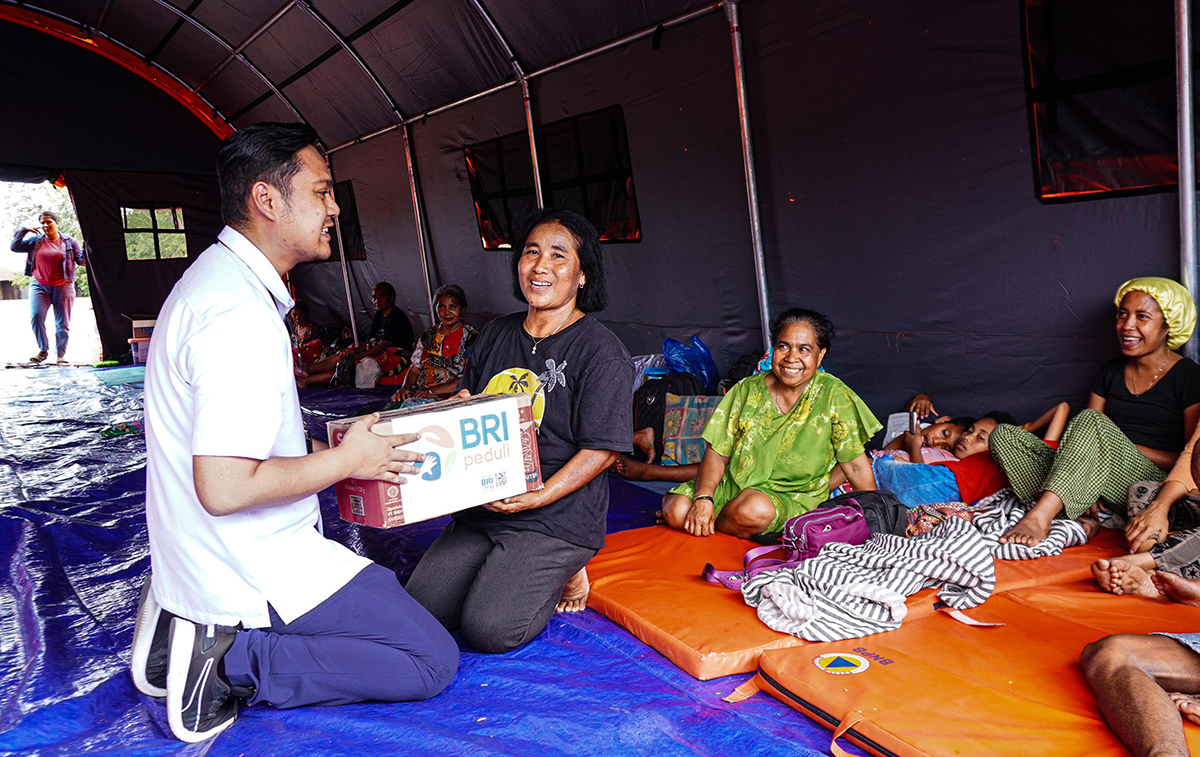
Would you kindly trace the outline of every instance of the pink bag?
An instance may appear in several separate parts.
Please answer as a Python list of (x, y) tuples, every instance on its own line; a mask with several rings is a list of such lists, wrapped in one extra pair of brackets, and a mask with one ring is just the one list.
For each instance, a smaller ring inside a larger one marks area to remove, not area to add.
[[(848, 499), (845, 504), (833, 507), (822, 507), (786, 520), (781, 537), (783, 544), (758, 547), (750, 550), (744, 555), (742, 571), (719, 571), (707, 563), (701, 576), (707, 581), (720, 584), (732, 590), (740, 590), (744, 581), (762, 571), (794, 567), (804, 560), (817, 555), (822, 547), (831, 542), (862, 544), (872, 537), (861, 507), (853, 499)], [(778, 550), (783, 550), (783, 559), (764, 557)]]

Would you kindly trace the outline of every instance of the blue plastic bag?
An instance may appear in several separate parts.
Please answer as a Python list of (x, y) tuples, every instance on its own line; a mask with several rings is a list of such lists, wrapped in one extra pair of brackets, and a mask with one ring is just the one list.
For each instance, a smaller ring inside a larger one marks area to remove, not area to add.
[(709, 351), (698, 337), (693, 335), (689, 346), (673, 339), (665, 339), (663, 346), (663, 354), (669, 366), (674, 370), (691, 374), (701, 381), (710, 394), (716, 391), (719, 375), (718, 368)]

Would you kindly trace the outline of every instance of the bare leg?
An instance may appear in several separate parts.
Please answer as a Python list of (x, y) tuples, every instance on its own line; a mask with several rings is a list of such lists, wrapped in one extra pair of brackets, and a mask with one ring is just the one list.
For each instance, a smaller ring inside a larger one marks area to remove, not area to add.
[(564, 585), (563, 594), (555, 609), (556, 612), (580, 612), (586, 608), (588, 596), (590, 591), (590, 585), (585, 566)]
[(1171, 573), (1167, 573), (1163, 571), (1156, 571), (1152, 577), (1152, 581), (1163, 596), (1172, 601), (1181, 604), (1200, 608), (1200, 580), (1186, 579)]
[(1115, 558), (1111, 560), (1103, 559), (1096, 561), (1091, 567), (1093, 574), (1101, 588), (1117, 595), (1134, 594), (1155, 597), (1160, 595), (1150, 581), (1149, 572), (1156, 570), (1153, 558), (1145, 554), (1131, 554), (1123, 557)]
[(633, 440), (633, 444), (637, 450), (643, 453), (647, 464), (653, 464), (655, 461), (655, 436), (653, 428), (649, 427), (634, 431)]
[(745, 489), (724, 507), (717, 519), (716, 530), (744, 539), (765, 532), (774, 520), (776, 515), (774, 503), (767, 495), (754, 489)]
[(1080, 659), (1084, 674), (1110, 727), (1136, 757), (1187, 757), (1188, 749), (1180, 717), (1181, 708), (1167, 691), (1194, 694), (1200, 692), (1200, 656), (1176, 640), (1161, 636), (1119, 635), (1107, 637), (1086, 647)]
[(1054, 518), (1063, 508), (1063, 502), (1057, 495), (1049, 491), (1044, 491), (1035, 504), (1024, 517), (999, 539), (999, 543), (1012, 543), (1033, 546), (1041, 542), (1048, 535), (1050, 526)]
[(613, 472), (628, 480), (635, 481), (663, 481), (679, 483), (695, 480), (699, 472), (699, 464), (679, 466), (656, 465), (639, 462), (628, 456), (620, 456), (613, 466)]
[(672, 528), (680, 530), (684, 529), (684, 520), (691, 507), (692, 503), (686, 496), (679, 494), (669, 494), (663, 497), (662, 517), (664, 524)]

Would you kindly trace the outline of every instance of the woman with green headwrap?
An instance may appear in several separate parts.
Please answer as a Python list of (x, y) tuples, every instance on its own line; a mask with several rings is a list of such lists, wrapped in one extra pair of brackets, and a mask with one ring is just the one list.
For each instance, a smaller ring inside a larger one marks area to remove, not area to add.
[[(1196, 305), (1185, 288), (1173, 280), (1156, 277), (1133, 279), (1120, 287), (1114, 300), (1117, 307), (1116, 330), (1122, 356), (1104, 363), (1097, 374), (1087, 408), (1070, 421), (1057, 450), (1017, 427), (1002, 424), (993, 431), (989, 444), (993, 456), (1004, 469), (1018, 498), (1032, 508), (1000, 541), (1032, 545), (1044, 539), (1055, 516), (1077, 520), (1098, 502), (1122, 518), (1128, 515), (1126, 504), (1132, 484), (1145, 481), (1163, 482), (1200, 420), (1200, 365), (1173, 352), (1186, 344), (1196, 325)], [(1142, 532), (1131, 523), (1126, 537)], [(1130, 544), (1131, 551), (1139, 551), (1143, 544)]]

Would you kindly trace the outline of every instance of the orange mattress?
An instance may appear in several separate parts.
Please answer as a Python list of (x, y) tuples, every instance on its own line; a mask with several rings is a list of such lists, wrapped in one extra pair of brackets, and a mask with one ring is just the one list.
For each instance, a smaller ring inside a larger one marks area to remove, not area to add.
[[(694, 677), (703, 680), (757, 670), (759, 658), (765, 651), (809, 644), (803, 640), (771, 630), (758, 619), (754, 609), (745, 605), (740, 594), (699, 578), (706, 562), (720, 569), (740, 568), (744, 553), (756, 544), (720, 533), (701, 539), (666, 527), (658, 526), (608, 535), (606, 545), (587, 566), (592, 586), (588, 605), (624, 627)], [(1096, 559), (1123, 553), (1123, 538), (1119, 532), (1104, 531), (1087, 545), (1067, 550), (1063, 555), (1031, 561), (997, 563), (997, 592), (1080, 581), (1090, 576), (1089, 566)], [(909, 598), (906, 624), (933, 614), (934, 592), (928, 589)]]
[[(1077, 664), (1084, 645), (1116, 632), (1184, 631), (1200, 629), (1200, 610), (1139, 597), (1114, 597), (1082, 583), (1012, 590), (993, 597), (971, 613), (976, 619), (1007, 623), (1001, 628), (971, 628), (943, 615), (923, 618), (890, 632), (859, 639), (763, 652), (757, 686), (827, 727), (850, 726), (845, 737), (871, 753), (883, 755), (993, 755), (1031, 757), (1043, 755), (1128, 755), (1104, 721)], [(843, 660), (845, 653), (868, 661), (870, 666), (852, 675)], [(828, 654), (839, 660), (841, 675), (832, 675), (815, 663)], [(1200, 728), (1186, 726), (1191, 753), (1200, 755)]]

